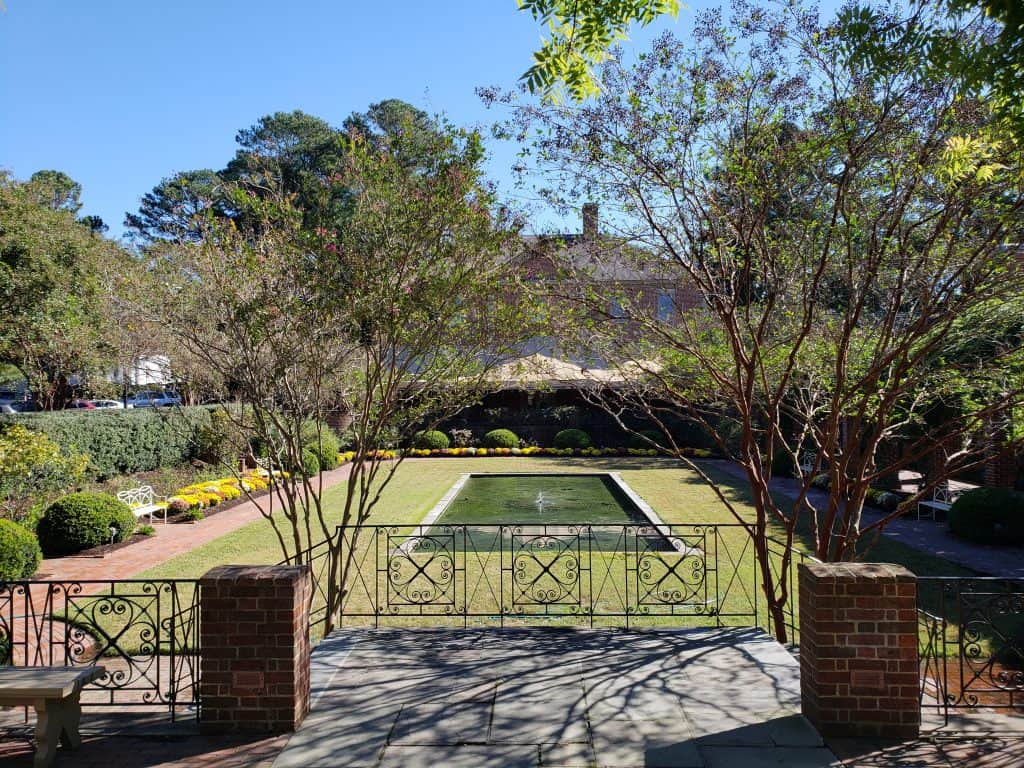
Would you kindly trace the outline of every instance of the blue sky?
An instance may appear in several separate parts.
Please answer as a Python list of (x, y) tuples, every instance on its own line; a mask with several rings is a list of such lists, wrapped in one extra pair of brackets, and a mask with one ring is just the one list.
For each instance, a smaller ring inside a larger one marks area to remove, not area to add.
[[(43, 168), (61, 169), (83, 185), (83, 213), (101, 215), (114, 236), (121, 234), (124, 212), (136, 209), (139, 198), (162, 178), (185, 169), (223, 167), (233, 154), (235, 132), (272, 112), (300, 109), (338, 125), (348, 114), (390, 97), (405, 100), (431, 113), (443, 112), (458, 125), (489, 124), (497, 115), (484, 109), (473, 90), (480, 85), (514, 86), (539, 42), (541, 29), (510, 0), (395, 0), (388, 4), (331, 0), (173, 0), (3, 0), (0, 29), (0, 166), (22, 179)], [(509, 171), (516, 149), (493, 144), (488, 172), (504, 192), (516, 194)], [(667, 27), (685, 36), (693, 10), (632, 35), (638, 47)], [(532, 224), (541, 231), (562, 224), (554, 214), (538, 214)]]

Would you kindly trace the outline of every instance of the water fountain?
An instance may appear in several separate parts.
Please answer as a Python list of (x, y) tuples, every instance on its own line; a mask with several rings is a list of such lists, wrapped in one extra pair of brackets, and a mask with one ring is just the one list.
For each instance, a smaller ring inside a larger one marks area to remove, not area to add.
[(535, 505), (537, 506), (538, 514), (542, 516), (544, 512), (544, 506), (545, 500), (544, 495), (542, 490), (540, 490), (535, 501)]

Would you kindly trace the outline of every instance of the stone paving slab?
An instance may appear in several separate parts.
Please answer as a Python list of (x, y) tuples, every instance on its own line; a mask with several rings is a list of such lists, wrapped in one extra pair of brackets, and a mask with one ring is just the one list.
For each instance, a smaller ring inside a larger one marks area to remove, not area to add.
[(314, 653), (312, 674), (314, 703), (311, 713), (274, 764), (276, 768), (424, 766), (436, 767), (541, 766), (620, 768), (704, 768), (711, 766), (743, 766), (744, 756), (759, 761), (748, 765), (812, 768), (834, 764), (836, 759), (798, 711), (799, 669), (796, 660), (767, 635), (751, 629), (654, 630), (517, 628), (478, 630), (426, 629), (344, 630), (329, 637)]

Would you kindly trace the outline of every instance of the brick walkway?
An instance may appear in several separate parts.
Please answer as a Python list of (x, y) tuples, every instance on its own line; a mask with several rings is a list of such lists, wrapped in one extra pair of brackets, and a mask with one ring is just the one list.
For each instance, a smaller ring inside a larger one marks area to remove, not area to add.
[[(154, 522), (156, 533), (147, 540), (109, 553), (102, 557), (68, 557), (44, 560), (34, 578), (45, 580), (129, 579), (142, 572), (261, 519), (262, 515), (254, 502), (246, 501), (228, 510), (216, 514), (195, 524)], [(349, 464), (323, 474), (324, 490), (340, 483), (348, 476)], [(260, 500), (266, 503), (268, 496)]]

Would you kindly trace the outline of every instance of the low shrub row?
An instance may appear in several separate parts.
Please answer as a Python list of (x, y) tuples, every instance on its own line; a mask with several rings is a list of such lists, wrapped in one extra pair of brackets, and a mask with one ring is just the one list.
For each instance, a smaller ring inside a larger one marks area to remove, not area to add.
[[(645, 457), (658, 456), (661, 452), (653, 448), (597, 447), (579, 449), (569, 448), (527, 446), (520, 448), (480, 448), (410, 449), (405, 455), (412, 458), (441, 457), (532, 456), (565, 456), (588, 457), (628, 456), (641, 456)], [(709, 458), (713, 453), (705, 449), (683, 448), (683, 455), (692, 458)]]
[(100, 480), (117, 475), (151, 470), (184, 462), (196, 456), (200, 430), (211, 426), (210, 409), (205, 407), (183, 408), (154, 408), (97, 412), (83, 411), (67, 411), (47, 413), (21, 414), (16, 417), (18, 424), (34, 431), (42, 432), (69, 454), (81, 453), (88, 457), (88, 474)]

